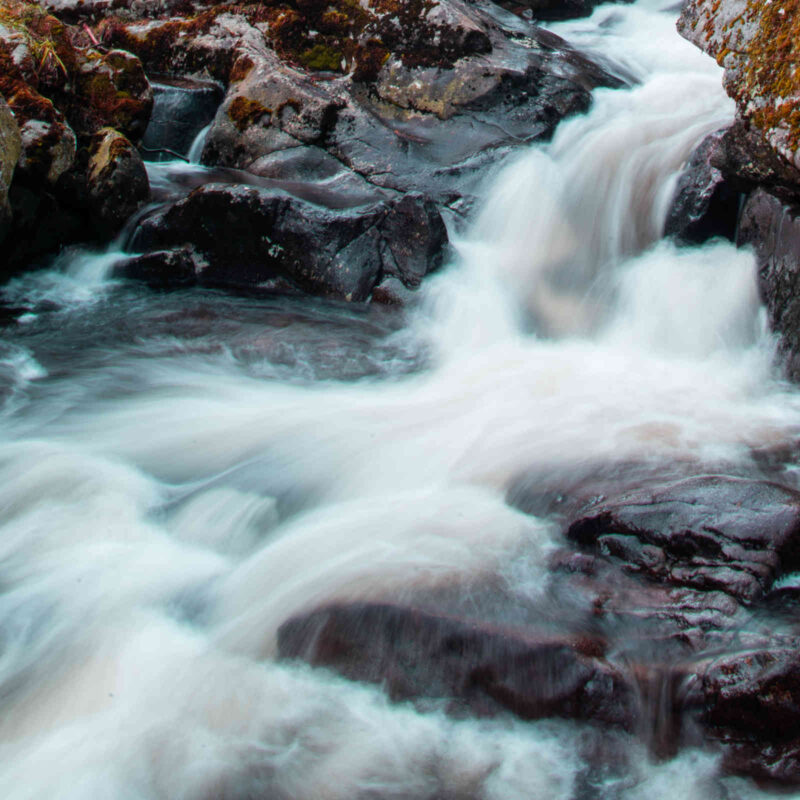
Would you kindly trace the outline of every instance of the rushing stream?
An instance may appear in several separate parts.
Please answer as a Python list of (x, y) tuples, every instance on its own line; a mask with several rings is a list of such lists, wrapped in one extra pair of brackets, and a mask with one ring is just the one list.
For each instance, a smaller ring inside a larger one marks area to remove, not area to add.
[(759, 792), (743, 780), (717, 778), (715, 753), (690, 750), (659, 763), (631, 736), (632, 770), (623, 779), (581, 784), (580, 723), (454, 718), (435, 705), (392, 704), (379, 690), (276, 659), (276, 630), (288, 617), (332, 600), (399, 600), (441, 588), (495, 580), (525, 596), (537, 596), (559, 531), (551, 522), (517, 512), (506, 503), (507, 486), (525, 470), (541, 469), (554, 480), (598, 463), (725, 465), (746, 471), (755, 450), (794, 441), (800, 431), (800, 395), (778, 379), (758, 302), (752, 255), (723, 241), (688, 250), (658, 240), (677, 172), (698, 140), (733, 117), (715, 64), (674, 33), (675, 12), (659, 0), (640, 0), (635, 6), (601, 6), (590, 19), (553, 26), (558, 33), (638, 80), (630, 90), (598, 90), (589, 114), (563, 122), (552, 142), (515, 156), (486, 191), (485, 206), (448, 268), (427, 283), (422, 302), (403, 320), (394, 312), (287, 299), (257, 300), (199, 291), (160, 294), (103, 278), (118, 254), (63, 254), (51, 270), (20, 277), (5, 289), (5, 302), (30, 309), (0, 339), (3, 443), (0, 447), (0, 796), (7, 799), (382, 800), (555, 800), (586, 797), (660, 800), (753, 797)]

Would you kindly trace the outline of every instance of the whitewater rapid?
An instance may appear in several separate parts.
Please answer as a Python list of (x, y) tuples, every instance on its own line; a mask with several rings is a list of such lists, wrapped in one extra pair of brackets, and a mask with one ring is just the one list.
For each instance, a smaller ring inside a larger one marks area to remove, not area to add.
[(568, 722), (453, 719), (440, 708), (393, 704), (376, 688), (352, 684), (323, 671), (275, 661), (277, 628), (291, 616), (334, 600), (403, 600), (444, 585), (464, 589), (491, 579), (533, 598), (543, 589), (546, 559), (559, 535), (551, 523), (509, 508), (505, 492), (519, 473), (539, 470), (555, 482), (591, 464), (621, 462), (734, 468), (752, 463), (755, 450), (794, 441), (800, 430), (800, 395), (780, 379), (757, 295), (752, 254), (721, 241), (682, 250), (659, 238), (677, 174), (696, 143), (734, 115), (715, 64), (674, 33), (675, 11), (654, 0), (600, 8), (589, 19), (552, 26), (560, 34), (637, 81), (629, 90), (597, 90), (590, 113), (563, 122), (552, 141), (514, 157), (487, 188), (485, 206), (448, 267), (431, 280), (403, 326), (379, 310), (353, 312), (324, 304), (236, 300), (209, 292), (155, 295), (105, 279), (117, 254), (68, 253), (49, 271), (15, 280), (5, 298), (35, 309), (5, 333), (0, 351), (3, 443), (0, 447), (0, 794), (6, 800), (248, 800), (448, 800), (693, 799), (755, 797), (759, 792), (742, 781), (717, 778), (715, 754), (696, 750), (659, 764), (632, 738), (633, 773), (587, 793), (581, 787), (581, 725)]

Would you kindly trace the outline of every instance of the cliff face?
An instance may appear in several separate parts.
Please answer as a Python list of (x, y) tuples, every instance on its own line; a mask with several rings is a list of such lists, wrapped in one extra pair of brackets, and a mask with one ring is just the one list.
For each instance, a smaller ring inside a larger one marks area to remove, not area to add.
[(736, 101), (740, 118), (759, 132), (769, 147), (795, 171), (800, 187), (800, 0), (686, 0), (678, 26), (680, 33), (717, 60), (724, 69), (724, 85), (729, 95)]

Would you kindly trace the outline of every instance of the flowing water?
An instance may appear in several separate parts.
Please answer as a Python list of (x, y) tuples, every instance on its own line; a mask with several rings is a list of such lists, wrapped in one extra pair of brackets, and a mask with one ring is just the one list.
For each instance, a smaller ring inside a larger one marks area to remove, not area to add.
[(552, 143), (520, 153), (487, 189), (484, 208), (449, 267), (428, 282), (421, 304), (405, 319), (380, 309), (353, 309), (313, 301), (251, 300), (204, 292), (158, 294), (103, 278), (118, 254), (66, 253), (49, 271), (19, 278), (6, 289), (6, 301), (29, 309), (0, 339), (3, 443), (0, 447), (0, 796), (7, 798), (245, 800), (423, 799), (740, 798), (758, 794), (745, 782), (718, 778), (714, 752), (689, 751), (655, 763), (632, 737), (627, 777), (581, 789), (580, 724), (458, 719), (437, 708), (390, 703), (379, 690), (276, 659), (276, 629), (290, 616), (334, 600), (395, 600), (488, 576), (534, 598), (544, 585), (544, 561), (559, 537), (553, 523), (515, 511), (504, 502), (510, 481), (532, 467), (565, 477), (593, 463), (683, 463), (748, 468), (755, 450), (794, 441), (800, 431), (800, 396), (778, 379), (755, 288), (753, 257), (723, 241), (682, 251), (658, 238), (677, 172), (697, 141), (733, 117), (716, 65), (674, 33), (675, 12), (656, 0), (641, 0), (634, 6), (603, 6), (589, 19), (553, 26), (557, 32), (638, 80), (631, 90), (598, 90), (590, 113), (562, 123)]

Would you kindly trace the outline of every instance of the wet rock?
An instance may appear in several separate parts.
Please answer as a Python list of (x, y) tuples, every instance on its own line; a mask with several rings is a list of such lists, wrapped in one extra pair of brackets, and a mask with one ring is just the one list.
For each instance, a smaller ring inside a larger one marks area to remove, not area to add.
[(8, 198), (8, 193), (14, 173), (22, 151), (22, 142), (15, 117), (4, 100), (0, 96), (0, 243), (5, 236), (10, 225), (12, 213)]
[(384, 274), (399, 275), (413, 285), (423, 271), (437, 268), (448, 236), (438, 211), (421, 196), (408, 196), (400, 200), (380, 201), (363, 206), (334, 208), (318, 205), (284, 193), (252, 187), (210, 184), (192, 192), (186, 199), (145, 220), (136, 231), (131, 246), (133, 250), (171, 249), (192, 246), (201, 267), (198, 277), (202, 284), (215, 286), (286, 289), (354, 301), (366, 300)]
[(740, 194), (714, 164), (715, 153), (721, 146), (725, 129), (711, 134), (704, 139), (693, 153), (689, 161), (679, 178), (665, 224), (664, 234), (683, 244), (700, 244), (714, 237), (721, 236), (731, 241), (735, 239), (740, 203)]
[(528, 720), (552, 716), (593, 720), (632, 729), (637, 715), (637, 694), (628, 677), (605, 660), (603, 643), (587, 637), (550, 637), (493, 627), (398, 606), (374, 604), (366, 605), (331, 606), (287, 621), (279, 629), (279, 651), (282, 658), (301, 658), (316, 666), (326, 666), (351, 679), (382, 684), (393, 699), (453, 699), (453, 710), (463, 709), (482, 715), (508, 711)]
[(758, 264), (760, 292), (767, 308), (771, 328), (779, 334), (780, 349), (788, 376), (795, 380), (800, 380), (800, 256), (800, 207), (785, 202), (760, 188), (749, 196), (743, 210), (739, 230), (739, 244), (751, 244), (755, 250)]
[(196, 10), (197, 14), (130, 21), (122, 16), (106, 20), (103, 29), (106, 39), (136, 52), (151, 70), (194, 72), (202, 70), (230, 87), (206, 140), (202, 163), (258, 171), (271, 156), (305, 147), (333, 157), (340, 165), (379, 187), (400, 192), (418, 191), (461, 214), (468, 214), (486, 172), (518, 144), (548, 137), (563, 116), (587, 109), (594, 85), (619, 85), (619, 81), (553, 35), (498, 11), (490, 2), (400, 0), (358, 7), (340, 1), (327, 6), (309, 4), (280, 13), (255, 3)]
[(157, 251), (123, 260), (114, 265), (111, 274), (111, 278), (136, 280), (158, 289), (176, 288), (194, 285), (197, 281), (197, 267), (192, 251), (187, 249), (167, 251)]
[(222, 100), (223, 90), (217, 83), (165, 76), (153, 80), (154, 105), (141, 147), (156, 154), (160, 151), (170, 151), (163, 154), (168, 158), (172, 158), (171, 153), (187, 156), (196, 137), (212, 120)]
[(800, 661), (798, 641), (782, 635), (770, 647), (729, 653), (696, 664), (696, 676), (689, 681), (686, 702), (711, 737), (723, 745), (723, 766), (730, 773), (744, 775), (763, 781), (797, 785), (800, 781)]
[(581, 546), (618, 560), (625, 570), (657, 582), (703, 590), (721, 590), (745, 605), (759, 599), (783, 570), (794, 568), (800, 556), (800, 494), (779, 484), (721, 476), (701, 476), (658, 487), (635, 491), (594, 504), (583, 511), (568, 527), (567, 537)]
[[(501, 5), (510, 5), (514, 11), (518, 13), (523, 9), (528, 9), (535, 20), (550, 21), (562, 20), (590, 15), (603, 0), (514, 0), (509, 3), (501, 3)], [(632, 2), (632, 0), (618, 0), (622, 2)]]
[(105, 128), (96, 134), (90, 147), (87, 176), (90, 209), (96, 226), (103, 235), (110, 236), (119, 231), (128, 219), (148, 201), (150, 193), (147, 172), (139, 152), (128, 139), (116, 130)]

